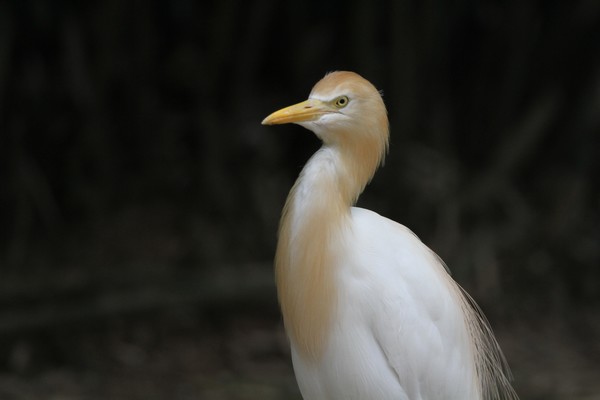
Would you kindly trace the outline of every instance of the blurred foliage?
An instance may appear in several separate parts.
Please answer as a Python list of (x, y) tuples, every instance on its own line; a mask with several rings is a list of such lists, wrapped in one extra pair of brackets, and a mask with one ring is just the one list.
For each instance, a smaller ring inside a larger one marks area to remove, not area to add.
[(382, 2), (355, 1), (336, 4), (222, 1), (90, 2), (78, 4), (29, 0), (0, 5), (0, 74), (1, 170), (0, 215), (2, 222), (0, 256), (3, 272), (51, 271), (64, 265), (108, 268), (116, 264), (163, 263), (173, 267), (211, 268), (218, 265), (271, 259), (280, 206), (299, 168), (317, 146), (315, 139), (296, 128), (265, 129), (258, 124), (269, 111), (305, 97), (313, 83), (330, 69), (357, 70), (385, 91), (392, 127), (392, 146), (387, 162), (361, 203), (410, 226), (443, 255), (465, 280), (494, 287), (506, 276), (515, 292), (561, 294), (560, 302), (597, 300), (599, 292), (598, 135), (600, 117), (600, 6), (594, 1), (566, 2)]
[(49, 2), (41, 0), (0, 2), (0, 264), (2, 305), (41, 295), (50, 281), (54, 289), (71, 285), (101, 292), (128, 276), (129, 281), (175, 279), (198, 270), (207, 272), (253, 263), (269, 275), (280, 209), (298, 171), (318, 145), (316, 138), (297, 127), (262, 128), (259, 121), (271, 111), (305, 98), (313, 84), (328, 70), (356, 70), (384, 91), (393, 132), (388, 160), (358, 203), (409, 226), (448, 262), (457, 279), (481, 302), (493, 319), (508, 321), (551, 310), (559, 318), (578, 319), (577, 309), (598, 310), (600, 298), (600, 5), (598, 1), (396, 1), (298, 2), (219, 0)]

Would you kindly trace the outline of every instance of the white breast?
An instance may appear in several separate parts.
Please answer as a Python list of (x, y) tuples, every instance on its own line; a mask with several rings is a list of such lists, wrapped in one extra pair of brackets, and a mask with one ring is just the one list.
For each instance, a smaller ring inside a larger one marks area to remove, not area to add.
[(342, 400), (391, 399), (422, 400), (445, 399), (467, 400), (479, 398), (472, 352), (468, 333), (456, 295), (456, 288), (436, 256), (407, 228), (368, 210), (353, 207), (350, 228), (344, 232), (349, 246), (335, 269), (339, 303), (344, 305), (337, 308), (326, 352), (318, 362), (307, 362), (296, 352), (292, 342), (292, 357), (297, 380), (305, 400)]

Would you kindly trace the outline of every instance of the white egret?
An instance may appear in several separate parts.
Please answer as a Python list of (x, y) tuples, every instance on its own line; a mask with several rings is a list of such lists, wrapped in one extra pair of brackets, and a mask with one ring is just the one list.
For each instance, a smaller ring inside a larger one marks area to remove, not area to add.
[(296, 123), (314, 132), (323, 144), (305, 166), (290, 193), (283, 211), (275, 260), (277, 289), (286, 331), (290, 340), (294, 371), (304, 400), (432, 400), (517, 399), (510, 385), (505, 361), (485, 319), (473, 301), (448, 274), (442, 261), (406, 227), (373, 212), (352, 206), (381, 163), (387, 150), (389, 134), (387, 112), (380, 94), (372, 84), (356, 73), (339, 71), (328, 74), (315, 85), (307, 101), (276, 111), (263, 120), (264, 125)]

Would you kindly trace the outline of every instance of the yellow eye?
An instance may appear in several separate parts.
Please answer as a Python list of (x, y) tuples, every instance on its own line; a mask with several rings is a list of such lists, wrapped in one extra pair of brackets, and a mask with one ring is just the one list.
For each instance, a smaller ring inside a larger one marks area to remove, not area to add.
[(341, 96), (336, 99), (335, 98), (334, 105), (338, 108), (342, 108), (346, 106), (349, 102), (349, 98), (346, 96)]

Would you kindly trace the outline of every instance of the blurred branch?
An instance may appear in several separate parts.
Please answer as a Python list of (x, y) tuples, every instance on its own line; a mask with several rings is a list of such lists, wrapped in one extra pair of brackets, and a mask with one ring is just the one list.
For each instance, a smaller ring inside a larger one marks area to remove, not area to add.
[[(11, 52), (13, 45), (13, 25), (11, 15), (5, 3), (0, 3), (0, 93), (4, 93), (6, 89), (5, 88), (8, 79), (12, 61)], [(5, 108), (3, 102), (3, 96), (0, 96), (0, 124), (2, 119)]]
[(216, 309), (246, 308), (251, 304), (262, 310), (276, 310), (276, 299), (272, 273), (270, 268), (255, 265), (245, 268), (219, 268), (209, 275), (203, 272), (149, 280), (131, 277), (128, 282), (105, 281), (102, 286), (91, 287), (92, 282), (84, 280), (66, 285), (58, 280), (54, 282), (50, 281), (36, 287), (2, 284), (12, 289), (0, 291), (0, 334), (8, 334), (30, 330), (55, 326), (66, 323), (78, 323), (119, 316), (119, 315), (186, 306)]
[(480, 178), (475, 180), (466, 190), (462, 191), (460, 198), (462, 203), (466, 205), (479, 203), (488, 197), (496, 194), (503, 187), (502, 183), (509, 181), (509, 177), (521, 164), (530, 159), (535, 148), (540, 142), (544, 135), (548, 133), (548, 128), (555, 118), (559, 97), (557, 93), (552, 93), (541, 97), (534, 101), (530, 109), (514, 127), (507, 129), (506, 138), (497, 148), (491, 158), (491, 162), (488, 168), (480, 174)]

